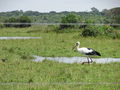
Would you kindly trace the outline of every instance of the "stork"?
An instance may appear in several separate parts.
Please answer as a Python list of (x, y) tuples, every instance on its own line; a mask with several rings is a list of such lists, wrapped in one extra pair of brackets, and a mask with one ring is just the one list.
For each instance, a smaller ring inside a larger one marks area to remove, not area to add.
[[(93, 61), (90, 56), (90, 55), (94, 55), (101, 56), (101, 54), (100, 53), (96, 51), (91, 48), (81, 47), (80, 49), (80, 42), (78, 42), (80, 41), (76, 42), (75, 46), (72, 48), (75, 49), (79, 52), (87, 56), (87, 58), (88, 62), (84, 62), (81, 64), (88, 63), (89, 64), (90, 63), (94, 62)], [(90, 61), (91, 59), (91, 62)]]

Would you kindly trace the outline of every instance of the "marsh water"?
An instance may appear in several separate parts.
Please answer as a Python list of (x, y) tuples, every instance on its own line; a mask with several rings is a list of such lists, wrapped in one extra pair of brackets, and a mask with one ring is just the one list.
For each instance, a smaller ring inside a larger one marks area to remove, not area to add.
[[(33, 57), (36, 59), (32, 60), (36, 62), (41, 62), (46, 59), (48, 60), (52, 60), (65, 63), (77, 63), (88, 62), (87, 58), (85, 57), (45, 57), (33, 55)], [(93, 61), (97, 63), (104, 63), (102, 64), (106, 63), (115, 62), (120, 62), (120, 58), (93, 58)], [(0, 37), (0, 40), (4, 40), (15, 39), (39, 39), (42, 37)]]
[[(38, 56), (34, 55), (33, 57), (36, 59), (32, 60), (36, 62), (41, 62), (46, 59), (48, 60), (52, 60), (65, 63), (77, 63), (88, 62), (87, 58), (85, 57), (46, 57)], [(120, 58), (92, 58), (94, 62), (99, 63), (106, 64), (104, 63), (116, 62), (120, 62)]]
[(0, 37), (0, 40), (4, 40), (15, 39), (40, 39), (42, 37)]

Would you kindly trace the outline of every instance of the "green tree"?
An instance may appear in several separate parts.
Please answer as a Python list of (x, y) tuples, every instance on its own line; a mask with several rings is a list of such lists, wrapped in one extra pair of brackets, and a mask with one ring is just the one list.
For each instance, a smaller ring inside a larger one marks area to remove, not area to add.
[(109, 10), (109, 15), (111, 16), (114, 21), (114, 23), (120, 23), (120, 7), (116, 8), (114, 8)]
[(61, 23), (63, 24), (60, 25), (60, 29), (69, 28), (71, 28), (75, 26), (73, 25), (68, 25), (70, 24), (77, 23), (78, 22), (77, 15), (76, 15), (72, 13), (68, 14), (68, 15), (61, 18)]
[(5, 21), (5, 26), (8, 27), (28, 27), (32, 25), (30, 24), (31, 22), (30, 18), (26, 17), (28, 16), (20, 16), (19, 18), (15, 18), (13, 17), (6, 20)]
[(32, 25), (30, 24), (31, 22), (30, 18), (26, 17), (28, 16), (22, 16), (20, 17), (19, 17), (17, 21), (21, 24), (18, 25), (18, 27), (28, 27)]
[[(110, 20), (110, 23), (119, 24), (120, 24), (120, 7), (116, 7), (118, 8), (113, 8), (107, 11), (109, 12), (106, 13), (107, 17), (108, 17), (112, 20)], [(120, 27), (117, 25), (111, 25), (114, 27)]]
[(4, 21), (5, 24), (3, 24), (7, 27), (16, 27), (16, 25), (11, 23), (16, 23), (17, 21), (17, 19), (13, 17), (10, 18)]
[(100, 14), (99, 10), (97, 8), (93, 7), (91, 8), (92, 12), (92, 13), (96, 14)]

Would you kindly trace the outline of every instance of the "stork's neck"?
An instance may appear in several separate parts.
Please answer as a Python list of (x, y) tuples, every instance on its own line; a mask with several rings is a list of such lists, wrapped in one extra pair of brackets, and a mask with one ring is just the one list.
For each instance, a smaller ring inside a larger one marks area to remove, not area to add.
[(80, 47), (80, 45), (77, 45), (76, 47), (77, 51)]

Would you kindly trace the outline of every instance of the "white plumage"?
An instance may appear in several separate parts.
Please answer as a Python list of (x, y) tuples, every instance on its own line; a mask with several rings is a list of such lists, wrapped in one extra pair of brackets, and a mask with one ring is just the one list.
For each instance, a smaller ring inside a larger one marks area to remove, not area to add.
[[(94, 55), (101, 56), (101, 54), (100, 53), (96, 51), (91, 48), (88, 48), (84, 47), (80, 48), (80, 42), (76, 42), (75, 46), (72, 48), (75, 49), (75, 47), (77, 51), (85, 55), (89, 56), (90, 55)], [(83, 64), (86, 63), (90, 63), (89, 59), (90, 59), (92, 64), (93, 60), (89, 57), (87, 57), (88, 62), (83, 62)]]
[(92, 52), (94, 50), (90, 49), (86, 48), (87, 47), (83, 47), (81, 48), (77, 48), (77, 51), (83, 54)]

